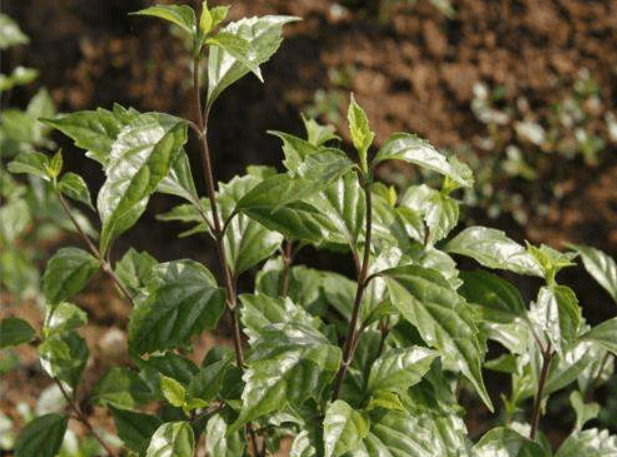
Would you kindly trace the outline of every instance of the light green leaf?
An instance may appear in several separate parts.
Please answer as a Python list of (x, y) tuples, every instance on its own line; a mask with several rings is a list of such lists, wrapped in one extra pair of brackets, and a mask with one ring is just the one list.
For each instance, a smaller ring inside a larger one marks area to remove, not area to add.
[(15, 444), (15, 457), (52, 457), (56, 456), (60, 449), (68, 424), (69, 416), (65, 414), (54, 413), (36, 417), (30, 422), (20, 431)]
[(214, 277), (202, 264), (189, 260), (180, 260), (157, 265), (154, 269), (148, 285), (149, 296), (145, 301), (138, 304), (132, 312), (129, 324), (129, 349), (139, 354), (173, 348), (186, 343), (190, 337), (201, 332), (206, 328), (213, 329), (224, 310), (224, 291), (218, 286)]
[(65, 195), (75, 200), (85, 204), (93, 210), (94, 210), (89, 190), (85, 182), (81, 176), (71, 172), (66, 172), (61, 178), (58, 183), (58, 189)]
[(593, 341), (614, 354), (617, 354), (617, 317), (614, 317), (603, 322), (595, 326), (590, 330), (580, 336), (580, 340)]
[(576, 253), (570, 252), (562, 253), (550, 247), (543, 244), (538, 248), (527, 243), (527, 250), (533, 257), (543, 271), (547, 284), (554, 284), (556, 274), (563, 268), (577, 265), (572, 260), (576, 257)]
[(211, 13), (207, 6), (207, 0), (202, 1), (202, 9), (199, 22), (199, 28), (202, 34), (206, 35), (211, 31), (213, 24), (213, 18)]
[(16, 346), (30, 342), (36, 337), (36, 332), (27, 321), (13, 316), (9, 316), (0, 321), (0, 350), (12, 346)]
[(93, 256), (87, 252), (81, 249), (72, 247), (60, 248), (53, 257), (48, 261), (43, 278), (43, 291), (48, 304), (53, 305), (59, 303), (68, 299), (82, 290), (99, 269), (99, 261)]
[[(30, 99), (26, 110), (29, 115), (37, 119), (44, 117), (51, 117), (56, 114), (56, 110), (53, 99), (47, 89), (43, 87), (39, 89), (37, 93)], [(49, 129), (47, 126), (43, 126), (39, 122), (39, 128), (43, 129), (41, 133), (46, 134)]]
[(115, 426), (118, 436), (129, 449), (137, 453), (146, 448), (156, 430), (162, 425), (160, 420), (155, 416), (128, 410), (110, 405), (110, 409), (113, 416)]
[(162, 424), (153, 434), (146, 452), (146, 457), (193, 457), (194, 449), (194, 434), (189, 422), (179, 422), (170, 422)]
[(53, 155), (49, 162), (49, 167), (48, 165), (47, 172), (49, 178), (54, 179), (58, 177), (61, 172), (63, 167), (63, 163), (62, 150), (60, 149)]
[(115, 265), (115, 273), (126, 288), (130, 290), (134, 295), (138, 293), (139, 289), (145, 288), (152, 275), (153, 269), (158, 263), (156, 259), (146, 252), (137, 252), (132, 246)]
[(133, 225), (144, 211), (150, 194), (154, 192), (158, 185), (168, 174), (176, 158), (187, 139), (187, 121), (169, 115), (158, 113), (147, 113), (141, 115), (122, 129), (112, 147), (107, 170), (107, 179), (100, 190), (97, 200), (97, 207), (103, 224), (100, 243), (102, 253), (106, 252), (115, 238)]
[(15, 159), (8, 164), (7, 168), (10, 172), (15, 174), (24, 173), (38, 176), (48, 181), (50, 178), (48, 173), (49, 159), (45, 154), (33, 151), (33, 152), (20, 152)]
[(243, 65), (254, 74), (263, 83), (263, 77), (257, 61), (255, 52), (248, 41), (234, 34), (225, 32), (221, 32), (216, 35), (206, 40), (206, 44), (219, 47), (237, 61)]
[(184, 5), (156, 5), (129, 14), (148, 16), (157, 17), (174, 24), (178, 26), (186, 32), (192, 37), (196, 32), (196, 20), (194, 11), (190, 6)]
[(438, 355), (435, 351), (425, 348), (416, 346), (407, 348), (394, 348), (387, 351), (376, 359), (371, 368), (367, 388), (371, 395), (375, 395), (381, 391), (403, 392), (413, 385), (419, 382), (430, 368), (433, 361)]
[(179, 382), (172, 378), (159, 373), (159, 377), (160, 387), (163, 395), (168, 402), (172, 405), (176, 407), (183, 407), (185, 404), (185, 389), (183, 385)]
[(328, 406), (323, 423), (324, 433), (325, 453), (325, 457), (338, 457), (348, 452), (352, 452), (368, 434), (369, 430), (369, 423), (363, 416), (343, 400), (337, 400)]
[(348, 110), (348, 119), (350, 134), (355, 148), (359, 154), (361, 167), (364, 173), (368, 172), (367, 152), (373, 141), (375, 134), (370, 129), (368, 123), (368, 119), (363, 109), (355, 101), (353, 94), (351, 94), (349, 107)]
[(67, 383), (72, 387), (76, 387), (79, 383), (89, 355), (89, 351), (86, 342), (81, 336), (74, 332), (65, 333), (53, 335), (42, 342), (39, 346), (39, 356), (41, 364), (50, 377), (58, 379)]
[(314, 119), (310, 119), (302, 115), (302, 119), (307, 133), (307, 141), (314, 146), (318, 147), (329, 141), (334, 140), (342, 141), (340, 137), (335, 134), (335, 128), (330, 125), (325, 126), (318, 124)]
[(528, 439), (512, 429), (503, 427), (496, 427), (487, 432), (473, 448), (479, 457), (550, 457), (540, 445)]
[(167, 176), (162, 179), (158, 185), (156, 190), (161, 193), (178, 196), (190, 202), (194, 202), (199, 200), (198, 194), (194, 182), (187, 153), (186, 153), (182, 147), (173, 162)]
[(386, 160), (396, 159), (405, 161), (439, 173), (449, 178), (460, 186), (468, 188), (473, 185), (473, 177), (471, 172), (468, 167), (462, 165), (457, 161), (456, 166), (426, 141), (415, 135), (404, 133), (399, 133), (390, 137), (378, 152), (373, 163), (376, 165)]
[(588, 246), (576, 245), (570, 245), (570, 247), (576, 250), (581, 257), (584, 267), (594, 278), (609, 294), (617, 305), (617, 265), (614, 259), (609, 256), (605, 253), (597, 249)]
[(524, 247), (510, 239), (501, 231), (489, 228), (474, 226), (464, 230), (445, 245), (445, 251), (470, 257), (487, 268), (508, 270), (519, 274), (544, 277), (543, 271)]
[(530, 314), (531, 321), (541, 329), (557, 352), (562, 354), (572, 348), (578, 340), (579, 331), (581, 319), (581, 313), (576, 296), (572, 290), (566, 286), (553, 286), (542, 287), (539, 291), (537, 301), (533, 310)]
[(211, 18), (212, 16), (212, 21), (211, 30), (217, 26), (227, 17), (229, 6), (216, 6), (210, 10)]
[(14, 68), (9, 76), (0, 73), (0, 92), (9, 90), (16, 86), (29, 84), (34, 81), (38, 78), (39, 74), (38, 70), (31, 68), (20, 66)]
[(613, 457), (617, 456), (617, 436), (613, 435), (609, 435), (609, 432), (605, 430), (600, 431), (594, 428), (573, 433), (565, 440), (555, 455), (555, 457)]
[(570, 403), (576, 414), (576, 421), (574, 429), (580, 431), (587, 422), (596, 418), (600, 411), (600, 405), (594, 402), (586, 403), (585, 402), (580, 391), (575, 390), (571, 392), (569, 397)]
[[(249, 61), (251, 66), (257, 66), (267, 61), (279, 47), (282, 41), (282, 28), (285, 24), (299, 19), (288, 16), (265, 16), (260, 18), (246, 18), (229, 24), (221, 30), (221, 32), (231, 34), (247, 41), (253, 53)], [(208, 79), (209, 85), (206, 105), (211, 106), (214, 101), (222, 92), (227, 87), (250, 71), (250, 67), (239, 61), (231, 54), (218, 46), (211, 46), (208, 61)]]
[(9, 47), (23, 44), (27, 44), (29, 40), (28, 36), (23, 33), (16, 22), (7, 15), (5, 14), (0, 14), (0, 49), (5, 49)]
[(417, 266), (406, 266), (383, 271), (380, 275), (388, 278), (388, 287), (392, 304), (396, 307), (403, 317), (415, 326), (426, 343), (439, 351), (446, 368), (462, 372), (470, 381), (487, 406), (492, 410), (492, 403), (484, 385), (481, 370), (481, 363), (484, 357), (485, 348), (475, 324), (476, 317), (471, 308), (451, 287), (447, 281), (436, 271)]
[(149, 386), (138, 374), (125, 367), (113, 367), (101, 378), (97, 382), (92, 390), (92, 397), (95, 402), (103, 406), (109, 406), (124, 409), (130, 409), (154, 399), (153, 393)]
[(47, 310), (45, 318), (44, 327), (45, 336), (47, 337), (55, 333), (61, 333), (72, 330), (87, 323), (87, 314), (75, 305), (67, 302), (62, 302), (52, 306), (47, 306)]
[(246, 440), (242, 437), (240, 432), (236, 431), (231, 434), (227, 433), (228, 425), (220, 414), (216, 414), (208, 420), (206, 428), (206, 449), (210, 456), (225, 457), (235, 457), (242, 456), (246, 445)]

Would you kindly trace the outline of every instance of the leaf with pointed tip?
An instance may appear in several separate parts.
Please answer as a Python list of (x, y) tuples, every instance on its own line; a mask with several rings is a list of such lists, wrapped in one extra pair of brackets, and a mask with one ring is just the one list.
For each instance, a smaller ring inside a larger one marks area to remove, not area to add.
[(60, 248), (48, 262), (43, 277), (43, 291), (48, 304), (53, 305), (59, 303), (68, 299), (82, 290), (99, 269), (99, 261), (93, 256), (87, 252), (81, 249), (72, 247)]
[(509, 428), (503, 427), (497, 427), (490, 430), (475, 444), (473, 449), (477, 453), (478, 457), (492, 457), (496, 456), (511, 457), (550, 457), (540, 445), (519, 434), (519, 433)]
[(580, 391), (575, 390), (571, 392), (569, 397), (570, 403), (576, 414), (576, 420), (574, 428), (576, 430), (582, 430), (583, 426), (589, 421), (597, 418), (600, 411), (600, 405), (594, 402), (586, 403)]
[(598, 344), (614, 354), (617, 354), (617, 317), (614, 317), (603, 322), (595, 326), (590, 330), (580, 336), (580, 340), (592, 341)]
[(577, 253), (569, 252), (562, 253), (546, 245), (542, 244), (539, 248), (526, 242), (527, 244), (527, 252), (531, 254), (544, 273), (544, 276), (548, 284), (553, 284), (557, 273), (563, 268), (577, 265), (572, 260), (576, 257)]
[(134, 295), (138, 293), (139, 289), (145, 288), (152, 274), (154, 268), (159, 262), (147, 252), (137, 252), (132, 246), (115, 265), (115, 272), (118, 277), (124, 286), (131, 291)]
[(583, 262), (584, 267), (588, 272), (609, 294), (617, 305), (617, 264), (614, 259), (609, 256), (605, 253), (592, 247), (572, 244), (570, 247), (578, 252)]
[(325, 453), (325, 457), (338, 457), (348, 452), (352, 452), (368, 434), (369, 430), (368, 420), (344, 401), (339, 399), (328, 406), (323, 423), (324, 433)]
[(246, 385), (242, 395), (243, 406), (238, 420), (231, 426), (230, 431), (238, 430), (245, 423), (272, 412), (281, 411), (289, 405), (299, 405), (309, 398), (319, 399), (323, 390), (332, 380), (338, 370), (342, 356), (340, 348), (332, 345), (324, 335), (310, 326), (293, 322), (270, 324), (260, 332), (261, 336), (253, 343), (251, 355), (246, 363), (248, 367), (243, 376)]
[(381, 391), (403, 392), (413, 385), (419, 382), (430, 368), (433, 361), (438, 355), (438, 353), (427, 348), (415, 346), (407, 348), (394, 348), (387, 351), (378, 357), (372, 365), (368, 381), (367, 388), (371, 395), (375, 395)]
[(178, 26), (192, 37), (196, 32), (196, 20), (194, 11), (190, 6), (184, 5), (157, 5), (152, 7), (146, 8), (129, 14), (157, 17), (174, 24)]
[(448, 282), (437, 271), (417, 266), (404, 266), (383, 271), (379, 275), (388, 279), (388, 287), (392, 303), (405, 318), (417, 328), (425, 342), (438, 350), (447, 368), (462, 372), (470, 381), (487, 406), (492, 410), (492, 403), (484, 385), (481, 370), (481, 363), (484, 357), (485, 347), (479, 336), (479, 331), (474, 322), (476, 318), (469, 304), (452, 289)]
[(28, 43), (30, 41), (27, 35), (23, 33), (18, 24), (8, 15), (0, 13), (0, 49), (5, 49), (9, 47)]
[(30, 422), (22, 429), (17, 437), (15, 445), (15, 457), (53, 457), (57, 455), (63, 442), (63, 438), (67, 428), (69, 417), (67, 414), (52, 413), (37, 417)]
[(200, 200), (195, 186), (188, 156), (182, 148), (174, 160), (169, 171), (168, 175), (163, 178), (158, 185), (156, 190), (161, 193), (178, 196), (188, 201), (192, 202)]
[(59, 304), (47, 307), (47, 310), (44, 323), (44, 332), (47, 337), (55, 333), (61, 333), (72, 330), (87, 323), (87, 314), (73, 303), (61, 302)]
[(554, 457), (613, 457), (617, 455), (617, 436), (609, 434), (608, 430), (599, 430), (595, 428), (576, 432), (567, 437)]
[(444, 251), (471, 257), (485, 267), (495, 269), (509, 270), (519, 274), (544, 277), (543, 272), (534, 259), (525, 249), (525, 248), (509, 238), (502, 231), (478, 226), (474, 226), (464, 230), (446, 244)]
[(191, 398), (197, 398), (207, 402), (217, 397), (221, 390), (228, 369), (231, 365), (230, 359), (224, 359), (210, 364), (202, 368), (198, 374), (194, 376), (189, 385), (187, 392)]
[[(258, 18), (245, 18), (229, 24), (223, 28), (221, 32), (232, 34), (248, 42), (253, 53), (249, 61), (251, 65), (257, 66), (267, 61), (279, 47), (282, 41), (282, 29), (284, 24), (298, 20), (298, 18), (287, 16), (265, 16)], [(208, 79), (209, 85), (206, 105), (210, 107), (214, 101), (223, 91), (227, 87), (250, 71), (250, 67), (239, 61), (231, 54), (218, 46), (210, 46), (208, 65)]]
[(10, 315), (9, 317), (5, 318), (0, 321), (0, 349), (3, 349), (7, 347), (16, 346), (30, 342), (35, 338), (36, 334), (34, 330), (27, 321)]
[(193, 457), (194, 451), (194, 433), (189, 422), (178, 421), (165, 423), (158, 427), (152, 436), (151, 440), (146, 452), (146, 457)]
[(378, 152), (374, 160), (374, 166), (386, 160), (395, 159), (418, 165), (424, 168), (441, 174), (449, 178), (455, 182), (461, 187), (470, 188), (473, 184), (473, 177), (469, 168), (465, 166), (461, 167), (460, 162), (454, 165), (449, 161), (429, 143), (415, 135), (404, 133), (398, 133), (391, 136), (381, 148)]
[(102, 253), (106, 252), (115, 238), (133, 225), (144, 211), (150, 195), (167, 175), (187, 139), (187, 122), (177, 117), (159, 113), (147, 113), (141, 115), (122, 129), (112, 147), (107, 170), (107, 179), (100, 190), (97, 200), (97, 207), (103, 224), (100, 243)]
[(154, 400), (154, 394), (148, 385), (136, 372), (124, 367), (113, 367), (99, 379), (92, 390), (92, 398), (98, 405), (128, 409), (133, 408), (146, 402)]
[(208, 328), (213, 329), (224, 310), (224, 291), (218, 286), (214, 277), (202, 264), (189, 260), (180, 260), (157, 265), (153, 270), (152, 276), (148, 284), (149, 296), (145, 301), (138, 304), (132, 312), (129, 324), (129, 349), (139, 354), (174, 348), (187, 342), (190, 337)]
[(334, 140), (341, 141), (341, 138), (335, 134), (335, 128), (330, 125), (325, 126), (318, 124), (314, 119), (310, 119), (302, 115), (302, 119), (307, 133), (307, 141), (314, 146), (318, 147), (329, 141)]
[(155, 432), (162, 424), (160, 420), (155, 416), (128, 410), (110, 405), (110, 409), (113, 417), (115, 426), (118, 436), (127, 447), (134, 452), (138, 453), (150, 443), (151, 438)]
[(42, 153), (34, 151), (29, 152), (20, 152), (15, 159), (8, 164), (7, 168), (9, 172), (17, 174), (22, 173), (34, 175), (42, 178), (47, 181), (50, 179), (48, 171), (49, 164), (49, 160), (48, 156)]
[(81, 336), (74, 332), (69, 332), (53, 335), (42, 342), (39, 346), (39, 356), (42, 367), (47, 372), (50, 377), (58, 379), (67, 383), (73, 388), (78, 385), (89, 355), (89, 351), (86, 342)]
[(221, 32), (216, 35), (206, 40), (206, 44), (220, 47), (223, 51), (227, 53), (238, 62), (245, 66), (249, 70), (263, 83), (263, 77), (259, 65), (256, 61), (256, 57), (255, 52), (248, 41), (234, 34), (225, 32)]
[(208, 420), (206, 427), (206, 449), (211, 456), (224, 457), (236, 457), (244, 455), (244, 451), (246, 444), (246, 440), (242, 438), (240, 432), (236, 431), (230, 434), (228, 432), (228, 425), (220, 414), (216, 414)]
[(58, 188), (60, 192), (69, 197), (86, 205), (93, 210), (94, 210), (89, 190), (85, 182), (81, 176), (71, 172), (66, 172), (58, 182)]

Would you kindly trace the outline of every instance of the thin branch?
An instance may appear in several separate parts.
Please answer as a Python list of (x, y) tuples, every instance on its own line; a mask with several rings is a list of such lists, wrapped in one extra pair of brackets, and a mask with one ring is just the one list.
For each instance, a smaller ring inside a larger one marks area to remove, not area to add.
[(592, 382), (588, 387), (584, 397), (586, 403), (587, 402), (591, 401), (593, 392), (600, 382), (601, 377), (605, 366), (609, 359), (613, 355), (609, 352), (606, 352), (601, 362), (598, 370)]
[(534, 440), (538, 426), (542, 401), (544, 394), (544, 389), (546, 381), (548, 377), (550, 365), (554, 354), (549, 343), (546, 352), (543, 352), (543, 362), (540, 375), (537, 394), (535, 398), (531, 421), (531, 428), (529, 438), (530, 440)]

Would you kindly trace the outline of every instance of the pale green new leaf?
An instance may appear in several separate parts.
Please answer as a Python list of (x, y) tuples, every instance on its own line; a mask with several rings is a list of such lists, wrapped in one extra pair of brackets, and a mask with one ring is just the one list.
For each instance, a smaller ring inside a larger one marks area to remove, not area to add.
[(72, 247), (60, 248), (48, 262), (43, 277), (43, 292), (49, 305), (53, 305), (59, 303), (68, 299), (82, 290), (96, 273), (100, 265), (98, 260), (93, 256), (87, 252), (81, 249)]
[(87, 314), (75, 305), (71, 303), (63, 302), (52, 306), (47, 306), (47, 310), (44, 323), (44, 332), (46, 337), (56, 333), (60, 333), (72, 330), (87, 323)]
[(15, 457), (54, 457), (59, 452), (68, 423), (69, 417), (67, 414), (52, 413), (37, 417), (22, 428), (17, 438), (14, 449), (15, 453)]
[(578, 254), (571, 252), (567, 252), (563, 253), (543, 244), (539, 247), (533, 246), (527, 242), (527, 251), (531, 254), (542, 270), (547, 284), (554, 284), (556, 274), (563, 268), (577, 265), (572, 261), (576, 256)]
[(576, 296), (572, 290), (566, 286), (553, 286), (542, 287), (539, 291), (537, 301), (530, 316), (531, 321), (542, 330), (556, 351), (562, 354), (572, 348), (577, 341), (581, 322), (581, 313)]
[(605, 253), (597, 249), (588, 246), (576, 245), (569, 245), (579, 253), (583, 262), (584, 267), (594, 278), (609, 294), (613, 299), (617, 305), (617, 264), (614, 259), (609, 256)]
[(352, 452), (368, 434), (369, 430), (369, 424), (366, 418), (344, 401), (339, 399), (328, 406), (323, 423), (325, 451), (325, 457), (338, 457), (348, 452)]
[(462, 373), (472, 384), (487, 406), (492, 410), (492, 403), (484, 385), (481, 370), (481, 363), (484, 357), (485, 347), (480, 338), (479, 331), (475, 323), (476, 318), (470, 306), (449, 284), (437, 271), (417, 266), (404, 266), (383, 271), (379, 274), (388, 279), (388, 287), (392, 303), (406, 320), (414, 325), (426, 343), (439, 351), (446, 368)]
[(155, 432), (162, 424), (160, 420), (155, 416), (128, 410), (110, 405), (110, 409), (112, 413), (116, 430), (119, 437), (129, 449), (137, 453), (145, 449), (146, 445), (150, 443), (151, 438)]
[(64, 333), (53, 335), (42, 342), (38, 347), (40, 361), (43, 368), (50, 377), (66, 382), (73, 388), (78, 385), (89, 355), (89, 351), (86, 342), (80, 335), (75, 332)]
[(150, 195), (169, 172), (187, 138), (187, 122), (177, 117), (159, 113), (147, 113), (139, 116), (121, 130), (111, 150), (107, 172), (107, 178), (98, 195), (97, 206), (103, 224), (100, 243), (102, 252), (106, 252), (115, 238), (133, 225), (144, 211)]
[(75, 200), (85, 204), (93, 210), (94, 210), (89, 190), (85, 182), (81, 176), (71, 172), (66, 172), (58, 182), (58, 188), (61, 193)]
[(405, 161), (439, 173), (449, 178), (455, 182), (461, 187), (471, 187), (473, 183), (473, 177), (467, 166), (461, 166), (460, 162), (454, 165), (449, 161), (429, 143), (415, 135), (404, 133), (399, 133), (390, 137), (378, 152), (373, 163), (376, 165), (386, 160), (396, 159)]
[(224, 310), (224, 291), (219, 287), (214, 277), (202, 264), (189, 260), (179, 260), (157, 265), (153, 270), (148, 286), (149, 295), (147, 299), (137, 304), (132, 313), (129, 324), (129, 349), (139, 354), (174, 348), (187, 342), (190, 337), (201, 332), (206, 328), (213, 329)]
[(358, 153), (360, 158), (360, 163), (364, 172), (368, 172), (367, 152), (373, 141), (375, 135), (370, 129), (368, 123), (368, 119), (364, 111), (356, 102), (352, 93), (350, 98), (350, 102), (348, 110), (348, 120), (350, 133), (354, 146)]
[(9, 163), (7, 167), (8, 171), (15, 174), (24, 173), (34, 175), (42, 178), (45, 180), (49, 181), (50, 177), (48, 172), (49, 162), (48, 156), (39, 152), (34, 151), (30, 152), (22, 152), (17, 155), (14, 160)]
[(617, 456), (617, 436), (609, 434), (607, 430), (599, 430), (594, 428), (573, 433), (565, 440), (557, 452), (554, 457), (613, 457)]
[(222, 92), (228, 86), (249, 72), (251, 67), (260, 65), (268, 60), (279, 47), (283, 39), (282, 30), (284, 24), (298, 20), (298, 18), (287, 16), (266, 16), (258, 18), (246, 18), (229, 24), (220, 31), (222, 32), (232, 34), (248, 42), (253, 54), (249, 60), (250, 67), (239, 61), (231, 54), (218, 46), (210, 46), (208, 62), (208, 85), (207, 106), (211, 106), (214, 101)]
[(158, 5), (140, 10), (131, 14), (157, 17), (176, 25), (192, 36), (196, 33), (196, 20), (194, 11), (190, 6), (184, 5)]
[(474, 446), (474, 450), (478, 457), (550, 457), (540, 445), (528, 439), (512, 429), (504, 427), (497, 427), (488, 431)]
[(335, 134), (335, 128), (330, 125), (325, 126), (318, 124), (314, 119), (310, 119), (302, 115), (302, 119), (306, 130), (308, 142), (314, 146), (318, 147), (329, 141), (334, 140), (341, 141), (341, 138)]
[(146, 452), (146, 457), (193, 457), (194, 449), (194, 434), (190, 423), (181, 421), (177, 422), (170, 422), (162, 424), (153, 434)]
[(0, 14), (0, 49), (5, 49), (11, 46), (15, 46), (23, 44), (27, 44), (29, 40), (28, 36), (23, 33), (16, 22), (12, 18), (5, 14)]
[(614, 317), (603, 322), (595, 326), (590, 330), (580, 336), (580, 340), (592, 341), (598, 344), (614, 354), (617, 354), (617, 317)]
[(173, 406), (178, 407), (183, 407), (185, 404), (185, 389), (183, 385), (179, 382), (172, 378), (159, 373), (159, 383), (161, 391), (166, 400)]
[(474, 226), (464, 230), (445, 245), (445, 251), (470, 257), (487, 268), (508, 270), (519, 274), (544, 277), (543, 271), (524, 247), (507, 237), (502, 231), (478, 226)]
[(413, 385), (419, 382), (430, 368), (433, 361), (438, 355), (436, 352), (427, 348), (415, 346), (406, 348), (393, 348), (380, 355), (373, 363), (370, 371), (367, 388), (371, 395), (375, 395), (382, 391), (403, 392)]
[(34, 330), (27, 321), (13, 316), (9, 316), (0, 321), (0, 349), (2, 349), (13, 346), (17, 346), (31, 341), (35, 338), (36, 334)]

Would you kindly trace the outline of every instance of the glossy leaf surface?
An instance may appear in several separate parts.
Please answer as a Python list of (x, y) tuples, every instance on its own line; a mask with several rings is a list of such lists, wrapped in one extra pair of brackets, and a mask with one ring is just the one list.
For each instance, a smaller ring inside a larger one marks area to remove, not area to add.
[(146, 457), (192, 457), (194, 450), (194, 434), (189, 422), (169, 422), (161, 425), (153, 434), (146, 452)]
[(40, 361), (43, 368), (49, 376), (65, 382), (74, 387), (78, 385), (89, 355), (89, 350), (83, 337), (73, 331), (49, 337), (40, 344), (38, 349)]
[(530, 318), (534, 324), (544, 331), (546, 336), (552, 345), (558, 352), (563, 353), (573, 346), (577, 341), (579, 332), (581, 317), (578, 301), (573, 291), (569, 288), (565, 286), (545, 286), (539, 290), (536, 305), (530, 314)]
[(81, 249), (72, 247), (60, 248), (48, 262), (43, 277), (43, 291), (48, 304), (53, 305), (66, 300), (83, 290), (83, 289), (99, 269), (99, 261), (89, 253)]
[(476, 452), (478, 457), (491, 457), (495, 456), (512, 457), (550, 457), (541, 446), (511, 429), (503, 427), (496, 427), (487, 432), (474, 447), (474, 451)]
[(595, 428), (576, 432), (569, 436), (563, 443), (554, 457), (613, 457), (617, 455), (617, 437), (609, 435), (608, 431), (604, 430), (601, 431)]
[(47, 307), (44, 325), (44, 332), (46, 336), (56, 333), (63, 333), (74, 329), (87, 323), (87, 314), (73, 303), (62, 302), (56, 305)]
[(178, 26), (191, 36), (195, 34), (196, 30), (196, 21), (195, 14), (192, 8), (186, 5), (157, 5), (155, 6), (143, 9), (132, 14), (138, 15), (151, 16), (159, 18), (174, 24)]
[(323, 424), (324, 431), (325, 457), (338, 457), (348, 452), (353, 451), (368, 434), (369, 428), (369, 423), (362, 415), (343, 400), (336, 400), (327, 407)]
[(614, 259), (609, 256), (605, 253), (597, 249), (587, 246), (571, 245), (580, 255), (585, 268), (594, 278), (609, 294), (617, 305), (617, 264)]
[(88, 187), (82, 177), (72, 172), (66, 172), (58, 182), (58, 187), (61, 193), (69, 197), (84, 204), (93, 209), (94, 209)]
[(603, 322), (595, 326), (590, 330), (581, 335), (579, 339), (583, 340), (594, 341), (606, 349), (614, 354), (617, 354), (617, 317), (614, 317)]
[(146, 381), (139, 376), (139, 374), (124, 367), (113, 367), (96, 383), (92, 391), (92, 396), (94, 401), (101, 405), (107, 405), (122, 409), (131, 409), (145, 402), (153, 399), (153, 393)]

